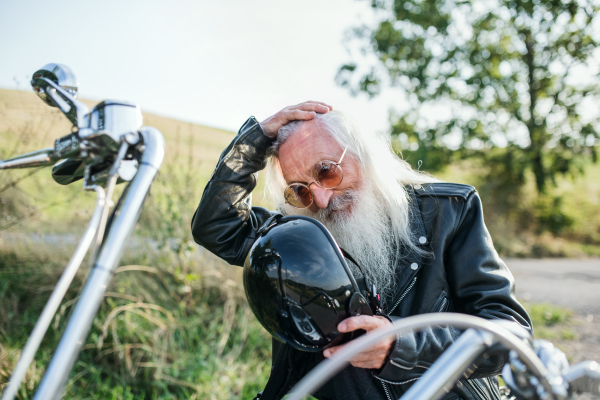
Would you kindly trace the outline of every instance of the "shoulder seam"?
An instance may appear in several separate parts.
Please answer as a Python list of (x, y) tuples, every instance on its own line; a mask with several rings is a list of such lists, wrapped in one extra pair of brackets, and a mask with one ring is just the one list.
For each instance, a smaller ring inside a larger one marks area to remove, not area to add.
[(420, 197), (459, 197), (466, 201), (476, 190), (473, 186), (462, 184), (441, 182), (439, 183), (435, 183), (419, 184), (413, 185), (416, 194)]

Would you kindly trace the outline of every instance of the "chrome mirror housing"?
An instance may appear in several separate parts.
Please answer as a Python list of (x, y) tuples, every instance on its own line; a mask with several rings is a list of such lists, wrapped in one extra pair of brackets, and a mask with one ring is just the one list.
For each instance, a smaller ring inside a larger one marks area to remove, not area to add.
[(74, 73), (70, 68), (62, 64), (51, 63), (46, 65), (34, 73), (32, 77), (31, 84), (33, 89), (40, 98), (47, 104), (53, 107), (58, 107), (73, 124), (79, 128), (87, 127), (88, 123), (87, 115), (89, 111), (88, 107), (83, 103), (77, 100), (78, 90), (78, 83)]
[(78, 94), (78, 84), (76, 76), (70, 68), (63, 64), (50, 63), (44, 66), (33, 74), (31, 83), (36, 94), (47, 104), (51, 106), (56, 107), (50, 96), (47, 95), (46, 90), (48, 83), (44, 80), (38, 78), (48, 78), (74, 97), (77, 98)]

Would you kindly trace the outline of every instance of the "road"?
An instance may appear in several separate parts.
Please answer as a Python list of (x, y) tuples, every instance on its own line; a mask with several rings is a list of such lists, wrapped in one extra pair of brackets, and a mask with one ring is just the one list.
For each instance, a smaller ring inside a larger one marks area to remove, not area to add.
[[(517, 298), (529, 302), (544, 302), (569, 308), (575, 311), (577, 315), (573, 317), (572, 327), (576, 332), (575, 340), (560, 338), (552, 339), (553, 344), (566, 353), (571, 365), (581, 361), (590, 360), (600, 361), (600, 259), (504, 259), (507, 265), (515, 277)], [(598, 400), (598, 397), (587, 394), (574, 395), (575, 400)]]
[(506, 259), (505, 262), (515, 277), (517, 298), (530, 302), (544, 302), (569, 308), (574, 310), (581, 315), (591, 314), (600, 317), (600, 259)]

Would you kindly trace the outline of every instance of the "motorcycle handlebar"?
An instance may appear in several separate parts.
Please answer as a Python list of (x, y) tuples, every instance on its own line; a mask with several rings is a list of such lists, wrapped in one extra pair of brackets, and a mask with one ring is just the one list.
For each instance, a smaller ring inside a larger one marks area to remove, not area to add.
[(80, 140), (77, 133), (72, 133), (56, 140), (54, 147), (39, 150), (24, 154), (5, 160), (0, 160), (0, 169), (11, 169), (28, 168), (53, 165), (60, 160), (69, 157), (76, 155), (80, 152)]
[(20, 155), (6, 160), (0, 160), (0, 170), (7, 169), (16, 169), (37, 167), (44, 166), (49, 166), (55, 164), (58, 160), (55, 156), (55, 148), (48, 148)]

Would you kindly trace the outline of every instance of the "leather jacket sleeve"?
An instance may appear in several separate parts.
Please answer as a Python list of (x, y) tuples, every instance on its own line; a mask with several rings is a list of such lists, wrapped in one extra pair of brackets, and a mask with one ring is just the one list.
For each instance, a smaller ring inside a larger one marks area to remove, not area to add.
[[(437, 201), (441, 199), (425, 199), (424, 202), (437, 202), (437, 212), (447, 216), (454, 216), (454, 221), (445, 221), (444, 227), (437, 227), (438, 231), (446, 232), (437, 238), (435, 257), (442, 257), (451, 295), (452, 308), (447, 311), (469, 314), (486, 319), (501, 319), (515, 322), (532, 332), (531, 322), (526, 312), (514, 296), (514, 278), (494, 249), (491, 238), (484, 223), (480, 197), (474, 192), (463, 202)], [(464, 331), (448, 327), (431, 327), (421, 331), (399, 336), (387, 362), (377, 377), (396, 384), (413, 381), (421, 376), (431, 365), (460, 335)], [(478, 367), (470, 378), (498, 375), (504, 364), (503, 356), (495, 355), (478, 361)], [(455, 208), (454, 212), (445, 212), (447, 207)], [(392, 320), (400, 318), (391, 316)], [(462, 203), (461, 207), (456, 203)]]
[(271, 212), (264, 208), (251, 206), (251, 192), (256, 187), (257, 172), (265, 168), (265, 155), (273, 140), (266, 136), (257, 121), (252, 117), (246, 121), (233, 141), (222, 153), (215, 170), (206, 186), (200, 203), (192, 219), (192, 233), (195, 241), (219, 257), (234, 265), (242, 266), (247, 254), (256, 238), (256, 232), (268, 218), (272, 216)]

